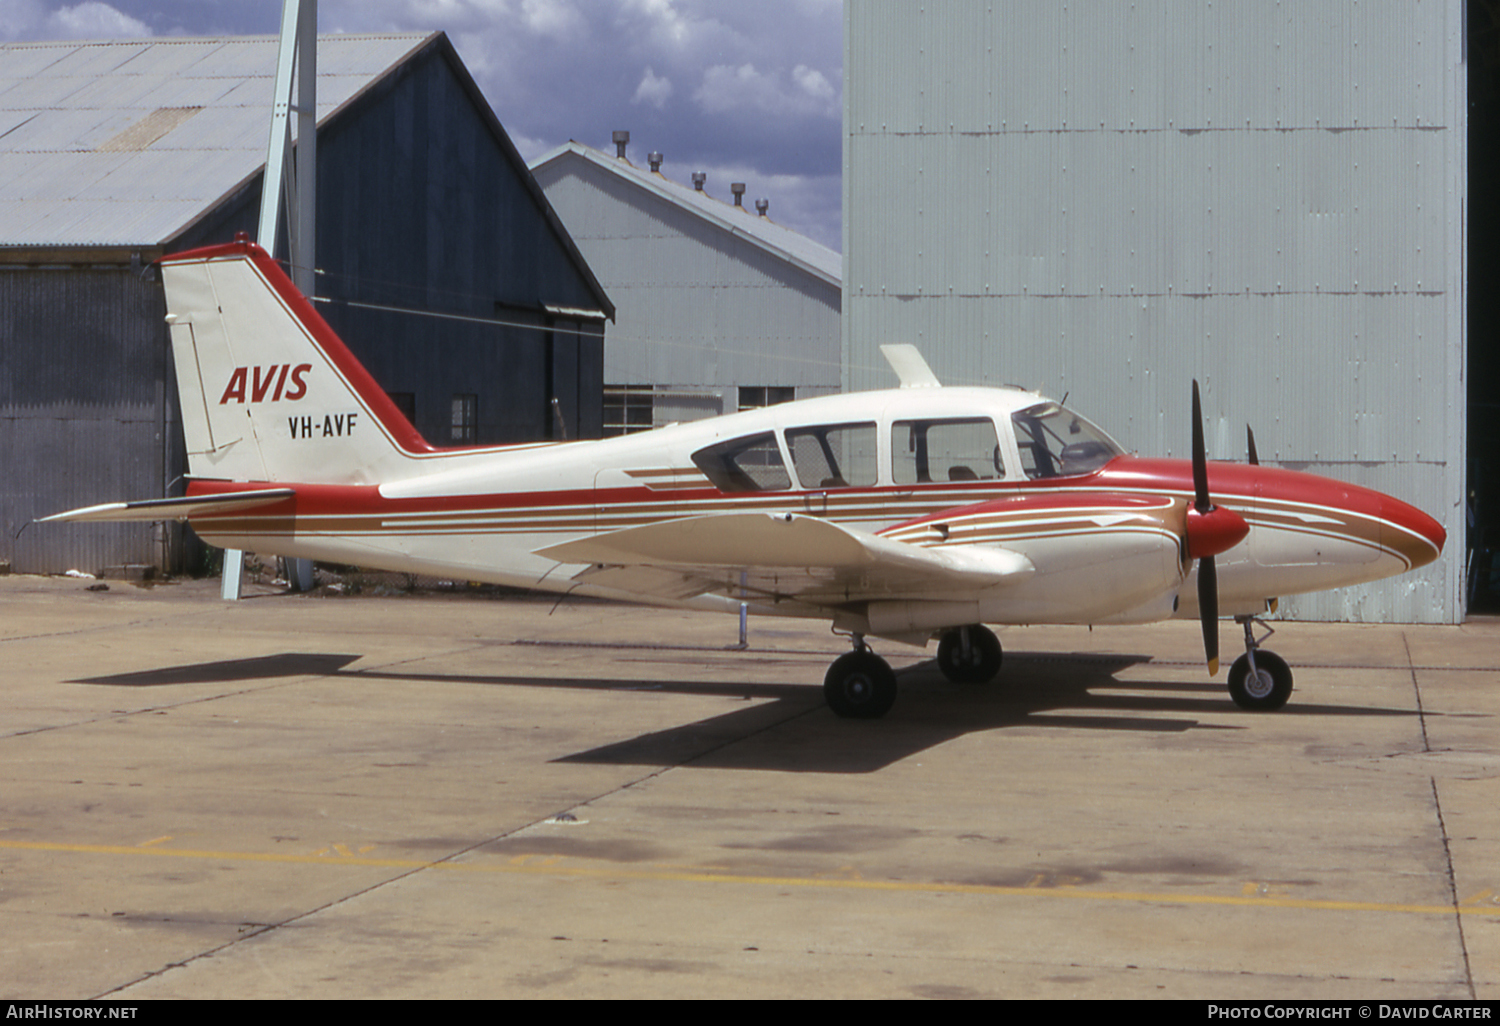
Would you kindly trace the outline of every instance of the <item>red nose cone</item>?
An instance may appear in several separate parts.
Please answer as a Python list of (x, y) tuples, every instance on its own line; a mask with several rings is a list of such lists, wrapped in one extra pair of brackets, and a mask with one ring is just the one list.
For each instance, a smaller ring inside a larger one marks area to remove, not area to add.
[(1446, 540), (1446, 532), (1442, 525), (1422, 511), (1389, 496), (1381, 495), (1380, 500), (1380, 514), (1384, 522), (1381, 529), (1381, 541), (1383, 545), (1404, 555), (1410, 563), (1410, 569), (1423, 566), (1436, 560), (1441, 553)]
[(1196, 559), (1216, 555), (1235, 546), (1247, 536), (1250, 529), (1248, 524), (1238, 513), (1222, 507), (1214, 507), (1203, 513), (1190, 506), (1187, 512), (1186, 531), (1189, 557)]

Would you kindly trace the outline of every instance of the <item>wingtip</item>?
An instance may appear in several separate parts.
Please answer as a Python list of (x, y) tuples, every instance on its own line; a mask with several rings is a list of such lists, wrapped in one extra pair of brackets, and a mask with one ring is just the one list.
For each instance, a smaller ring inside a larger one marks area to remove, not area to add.
[(75, 509), (53, 514), (44, 517), (32, 519), (31, 523), (49, 523), (79, 521), (94, 519), (105, 519), (110, 514), (125, 510), (128, 504), (123, 502), (113, 502)]

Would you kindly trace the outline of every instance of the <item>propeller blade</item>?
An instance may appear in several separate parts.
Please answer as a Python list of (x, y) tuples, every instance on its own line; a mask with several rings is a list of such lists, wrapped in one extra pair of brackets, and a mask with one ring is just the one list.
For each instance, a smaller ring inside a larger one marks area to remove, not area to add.
[(1201, 512), (1206, 512), (1212, 508), (1207, 486), (1206, 455), (1198, 381), (1194, 379), (1192, 385), (1192, 452), (1193, 476), (1195, 491), (1195, 507)]
[[(1210, 676), (1216, 676), (1218, 668), (1218, 594), (1216, 569), (1213, 556), (1210, 552), (1198, 558), (1198, 599), (1206, 659)], [(1208, 490), (1204, 434), (1198, 381), (1194, 379), (1192, 385), (1192, 457), (1195, 498), (1194, 510), (1201, 516), (1215, 512)]]
[(1248, 458), (1250, 465), (1259, 465), (1259, 462), (1253, 430), (1247, 423)]
[(1210, 556), (1198, 560), (1198, 595), (1206, 660), (1210, 676), (1216, 676), (1219, 666), (1218, 625), (1218, 595), (1215, 560)]

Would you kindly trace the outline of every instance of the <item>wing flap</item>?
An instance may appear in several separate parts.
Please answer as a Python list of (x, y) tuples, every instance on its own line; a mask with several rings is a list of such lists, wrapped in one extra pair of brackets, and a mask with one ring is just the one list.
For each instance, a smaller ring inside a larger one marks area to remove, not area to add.
[(110, 503), (77, 509), (41, 518), (37, 522), (120, 522), (139, 521), (152, 522), (173, 519), (185, 519), (210, 513), (226, 513), (292, 498), (296, 493), (292, 488), (277, 488), (219, 494)]

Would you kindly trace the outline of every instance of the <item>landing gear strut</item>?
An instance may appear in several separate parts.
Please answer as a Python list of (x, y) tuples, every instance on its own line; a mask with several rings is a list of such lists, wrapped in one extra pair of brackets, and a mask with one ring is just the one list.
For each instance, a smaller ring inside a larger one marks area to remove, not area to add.
[(853, 634), (855, 650), (840, 657), (831, 665), (825, 677), (824, 689), (826, 702), (836, 715), (845, 718), (876, 719), (886, 714), (895, 702), (897, 691), (896, 676), (890, 665), (866, 646), (862, 634)]
[(982, 625), (976, 624), (953, 629), (943, 634), (937, 649), (937, 664), (946, 679), (955, 683), (984, 683), (993, 679), (999, 672), (1003, 655), (1000, 641), (992, 631)]
[[(1253, 616), (1236, 616), (1236, 622), (1242, 624), (1245, 636), (1246, 654), (1235, 660), (1228, 674), (1228, 690), (1233, 701), (1241, 708), (1252, 711), (1275, 711), (1285, 705), (1293, 689), (1293, 675), (1287, 663), (1274, 653), (1258, 648), (1274, 631), (1267, 623)], [(1256, 639), (1252, 627), (1256, 624), (1265, 628), (1266, 634)]]

